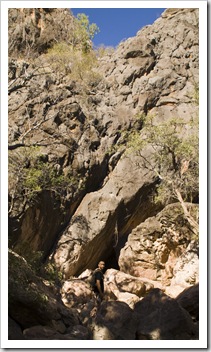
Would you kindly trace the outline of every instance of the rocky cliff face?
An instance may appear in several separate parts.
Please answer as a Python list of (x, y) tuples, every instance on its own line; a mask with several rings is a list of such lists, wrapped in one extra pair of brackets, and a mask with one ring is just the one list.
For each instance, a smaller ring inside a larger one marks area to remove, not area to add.
[[(77, 57), (60, 50), (55, 57), (49, 54), (55, 42), (68, 40), (67, 31), (74, 31), (74, 19), (67, 10), (59, 9), (11, 9), (9, 28), (9, 180), (9, 238), (12, 249), (23, 255), (40, 252), (43, 261), (51, 261), (66, 281), (88, 269), (93, 269), (101, 258), (106, 261), (108, 267), (148, 282), (148, 286), (142, 286), (144, 294), (138, 294), (128, 288), (128, 292), (136, 297), (131, 307), (123, 305), (132, 298), (120, 298), (121, 288), (117, 286), (107, 290), (115, 296), (115, 302), (124, 301), (121, 307), (112, 303), (105, 303), (95, 317), (95, 328), (89, 320), (93, 329), (81, 332), (85, 338), (108, 339), (118, 339), (123, 337), (124, 326), (118, 327), (121, 332), (111, 333), (113, 324), (106, 315), (109, 310), (124, 310), (125, 322), (130, 315), (131, 326), (128, 339), (174, 338), (166, 333), (161, 336), (152, 336), (149, 331), (142, 331), (141, 322), (137, 325), (137, 312), (143, 308), (139, 304), (132, 319), (131, 312), (135, 303), (154, 287), (161, 289), (172, 297), (198, 282), (198, 267), (197, 238), (192, 231), (184, 209), (198, 222), (198, 205), (191, 203), (182, 204), (172, 199), (168, 205), (164, 202), (155, 202), (155, 195), (162, 180), (149, 165), (153, 163), (151, 143), (146, 144), (141, 154), (134, 149), (129, 154), (126, 136), (138, 131), (144, 135), (144, 122), (147, 117), (155, 117), (157, 126), (173, 119), (183, 121), (179, 134), (191, 137), (190, 123), (198, 118), (198, 108), (194, 100), (194, 94), (198, 80), (198, 9), (168, 9), (155, 23), (140, 30), (137, 35), (120, 44), (115, 51), (99, 56), (93, 68), (87, 60), (84, 65), (90, 68), (77, 76), (75, 61)], [(196, 333), (189, 318), (183, 315), (186, 333), (174, 332), (177, 338), (192, 338)], [(102, 337), (101, 324), (107, 326), (108, 333)], [(79, 326), (78, 317), (74, 317), (74, 326)], [(60, 67), (55, 70), (55, 63), (58, 58)], [(68, 290), (64, 285), (63, 292), (64, 298)], [(25, 334), (33, 338), (33, 330)], [(51, 329), (45, 336), (54, 336)], [(94, 306), (87, 307), (87, 312), (91, 312)], [(17, 322), (17, 315), (10, 314)], [(184, 313), (181, 307), (179, 315)], [(166, 306), (171, 303), (167, 299)]]

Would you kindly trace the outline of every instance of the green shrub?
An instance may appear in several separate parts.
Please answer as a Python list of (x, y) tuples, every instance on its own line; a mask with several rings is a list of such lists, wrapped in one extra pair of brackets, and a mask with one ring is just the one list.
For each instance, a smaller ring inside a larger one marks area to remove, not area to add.
[(32, 270), (36, 273), (38, 273), (41, 267), (43, 258), (43, 252), (41, 251), (35, 251), (31, 249), (30, 244), (30, 243), (26, 241), (20, 243), (16, 246), (15, 250), (19, 256), (23, 257)]
[[(157, 200), (159, 201), (168, 202), (168, 199), (177, 199), (177, 195), (175, 194), (175, 190), (180, 191), (185, 201), (191, 201), (198, 192), (198, 121), (189, 121), (188, 126), (186, 121), (177, 118), (168, 120), (162, 123), (156, 124), (156, 120), (154, 116), (148, 116), (144, 123), (144, 127), (142, 131), (133, 131), (127, 135), (127, 149), (126, 153), (134, 152), (141, 156), (145, 167), (155, 172), (155, 174), (163, 181), (159, 188)], [(144, 147), (150, 148), (151, 151), (149, 159), (144, 158)]]
[(43, 266), (42, 271), (42, 276), (46, 279), (52, 283), (57, 283), (61, 282), (63, 277), (61, 272), (56, 268), (54, 264), (50, 262)]
[(56, 72), (60, 75), (68, 75), (74, 80), (79, 82), (84, 87), (89, 87), (96, 86), (99, 82), (101, 80), (101, 76), (96, 72), (97, 62), (97, 57), (96, 53), (93, 49), (91, 40), (93, 39), (94, 35), (98, 33), (99, 29), (95, 23), (90, 24), (88, 17), (83, 13), (78, 15), (75, 19), (73, 31), (69, 35), (69, 40), (66, 42), (59, 42), (49, 49), (47, 55), (46, 53), (46, 58), (49, 63), (52, 70)]
[(52, 192), (62, 200), (68, 192), (73, 194), (78, 188), (80, 179), (80, 174), (76, 177), (71, 174), (71, 170), (65, 175), (62, 170), (60, 170), (53, 164), (42, 160), (45, 160), (37, 147), (30, 147), (15, 151), (9, 152), (9, 178), (10, 186), (13, 191), (13, 195), (14, 199), (24, 197), (24, 201), (31, 204), (35, 201), (38, 193), (44, 190)]
[(73, 51), (73, 49), (71, 46), (64, 42), (59, 42), (61, 43), (56, 43), (53, 47), (49, 49), (47, 54), (46, 57), (50, 64), (53, 71), (58, 71), (63, 73), (68, 74), (71, 72), (71, 59)]
[(86, 53), (92, 49), (92, 42), (91, 42), (95, 35), (100, 31), (98, 26), (94, 23), (90, 24), (89, 21), (89, 17), (83, 13), (79, 13), (75, 19), (74, 28), (73, 32), (71, 33), (71, 37), (70, 41), (74, 47), (76, 47)]
[(101, 81), (102, 77), (97, 71), (96, 69), (98, 65), (96, 54), (93, 50), (86, 52), (76, 49), (72, 46), (65, 43), (57, 43), (48, 51), (47, 58), (53, 70), (58, 73), (68, 75), (73, 80), (80, 83), (83, 88), (95, 86)]
[(27, 196), (33, 198), (34, 194), (43, 190), (47, 190), (52, 191), (56, 194), (60, 194), (60, 195), (64, 194), (64, 190), (67, 190), (73, 187), (77, 188), (78, 180), (70, 174), (66, 175), (59, 173), (57, 169), (51, 164), (47, 162), (47, 163), (41, 161), (37, 161), (34, 166), (27, 168), (23, 168), (23, 187)]
[(29, 242), (25, 241), (26, 242), (19, 243), (16, 247), (15, 249), (17, 254), (27, 262), (27, 264), (34, 273), (41, 276), (45, 279), (49, 281), (50, 283), (54, 283), (58, 284), (62, 279), (62, 272), (58, 271), (54, 264), (52, 263), (43, 264), (44, 259), (43, 255), (43, 251), (36, 251), (31, 249), (30, 244)]

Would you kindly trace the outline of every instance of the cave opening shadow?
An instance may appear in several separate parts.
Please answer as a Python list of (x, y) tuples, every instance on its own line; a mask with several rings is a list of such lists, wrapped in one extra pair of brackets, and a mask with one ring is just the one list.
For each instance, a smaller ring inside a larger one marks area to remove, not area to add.
[(118, 264), (120, 252), (121, 250), (125, 245), (127, 241), (129, 233), (128, 233), (121, 236), (120, 237), (116, 246), (113, 247), (109, 255), (106, 260), (106, 269), (108, 269), (112, 268), (118, 270), (120, 270), (119, 264)]

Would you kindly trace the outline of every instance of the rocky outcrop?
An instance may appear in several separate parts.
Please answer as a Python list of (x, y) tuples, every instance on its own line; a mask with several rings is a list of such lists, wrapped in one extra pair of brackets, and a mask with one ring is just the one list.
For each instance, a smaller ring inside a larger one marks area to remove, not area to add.
[(42, 53), (47, 51), (55, 42), (68, 40), (68, 31), (72, 31), (73, 27), (73, 18), (70, 13), (69, 9), (31, 8), (28, 9), (24, 8), (13, 8), (9, 10), (9, 17), (8, 15), (9, 23), (9, 56), (17, 58), (22, 54), (27, 58), (33, 57), (37, 57)]
[[(120, 252), (119, 261), (120, 270), (138, 277), (145, 277), (160, 282), (164, 286), (170, 286), (167, 293), (172, 294), (171, 289), (174, 285), (180, 287), (180, 293), (184, 287), (187, 287), (198, 282), (198, 276), (199, 264), (197, 244), (193, 239), (193, 235), (189, 230), (189, 224), (184, 218), (183, 211), (180, 204), (176, 203), (167, 206), (159, 213), (154, 217), (149, 218), (144, 222), (139, 225), (131, 232), (125, 245)], [(192, 212), (198, 212), (198, 207), (195, 205), (190, 205)]]
[[(49, 253), (49, 248), (52, 248), (58, 236), (58, 231), (61, 231), (64, 227), (69, 218), (61, 204), (60, 200), (53, 194), (48, 191), (44, 191), (37, 198), (37, 206), (33, 207), (27, 207), (24, 212), (24, 216), (16, 216), (9, 219), (9, 238), (14, 249), (23, 255), (29, 254), (34, 251), (40, 251), (44, 259)], [(32, 222), (34, 226), (31, 226)]]
[[(118, 238), (126, 233), (130, 230), (131, 226), (130, 222), (135, 222), (140, 221), (147, 215), (137, 212), (133, 215), (133, 210), (136, 206), (140, 198), (140, 192), (143, 200), (150, 206), (149, 196), (153, 190), (153, 185), (155, 188), (155, 182), (150, 185), (143, 177), (143, 171), (134, 170), (135, 163), (124, 160), (119, 162), (112, 174), (112, 179), (107, 181), (106, 185), (100, 190), (86, 195), (71, 220), (70, 224), (63, 233), (55, 249), (54, 260), (65, 276), (78, 274), (88, 267), (93, 269), (100, 258), (107, 259), (110, 255), (112, 248), (116, 246), (118, 242)], [(151, 204), (151, 211), (155, 211), (156, 207)], [(126, 181), (127, 187), (122, 186)], [(123, 182), (119, 183), (121, 177)], [(142, 177), (142, 188), (140, 183)]]
[[(154, 199), (162, 178), (149, 166), (153, 159), (151, 145), (147, 143), (141, 153), (127, 152), (125, 135), (137, 131), (144, 136), (144, 117), (156, 116), (156, 125), (173, 119), (184, 120), (179, 135), (190, 137), (189, 121), (197, 121), (198, 108), (193, 97), (198, 81), (198, 9), (167, 9), (152, 26), (147, 26), (138, 32), (136, 36), (121, 43), (114, 52), (100, 56), (89, 74), (73, 75), (76, 57), (71, 56), (65, 57), (65, 70), (55, 69), (47, 51), (57, 41), (67, 41), (74, 30), (74, 19), (67, 9), (11, 9), (9, 20), (9, 246), (26, 258), (37, 252), (41, 255), (42, 261), (51, 261), (63, 278), (62, 287), (55, 292), (33, 273), (23, 258), (10, 251), (9, 309), (10, 321), (10, 339), (153, 339), (194, 339), (197, 335), (196, 328), (192, 320), (197, 320), (198, 297), (195, 293), (193, 307), (189, 306), (189, 296), (178, 296), (185, 288), (194, 290), (198, 282), (198, 238), (192, 231), (182, 206), (172, 197), (167, 205)], [(99, 305), (89, 287), (80, 275), (86, 268), (93, 269), (101, 259), (106, 260), (107, 268), (105, 279), (107, 301)], [(184, 203), (197, 223), (198, 219), (198, 204)], [(198, 194), (196, 189), (193, 201), (197, 202)], [(17, 53), (23, 56), (17, 59)]]

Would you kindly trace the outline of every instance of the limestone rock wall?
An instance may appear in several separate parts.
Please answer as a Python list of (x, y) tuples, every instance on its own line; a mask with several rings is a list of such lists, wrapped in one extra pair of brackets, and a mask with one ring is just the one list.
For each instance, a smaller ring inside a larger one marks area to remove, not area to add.
[[(89, 110), (105, 128), (101, 142), (97, 150), (99, 154), (105, 147), (104, 140), (107, 144), (107, 148), (112, 144), (121, 143), (121, 130), (128, 130), (137, 124), (136, 113), (155, 114), (162, 121), (174, 117), (183, 118), (188, 122), (190, 118), (197, 115), (197, 107), (192, 104), (192, 94), (198, 73), (197, 15), (196, 10), (181, 10), (173, 12), (167, 10), (161, 18), (155, 22), (153, 26), (148, 26), (138, 32), (136, 37), (131, 38), (120, 44), (114, 53), (101, 59), (100, 66), (100, 71), (104, 76), (104, 95), (102, 100), (101, 85), (91, 101), (96, 103), (91, 106), (93, 110)], [(61, 248), (67, 247), (76, 232), (83, 233), (82, 225), (69, 226), (59, 241), (55, 256), (56, 262), (66, 275), (79, 273), (88, 266), (92, 267), (100, 257), (107, 258), (110, 249), (116, 240), (129, 233), (132, 229), (157, 211), (155, 205), (150, 203), (150, 193), (154, 190), (156, 183), (154, 176), (143, 164), (139, 157), (132, 155), (128, 158), (121, 156), (114, 168), (108, 164), (108, 174), (100, 190), (90, 194), (84, 198), (76, 212), (75, 216), (84, 216), (86, 220), (86, 237), (83, 244), (77, 245), (74, 250), (69, 251), (65, 259), (61, 252)], [(108, 226), (101, 225), (102, 211), (107, 213), (105, 222)], [(144, 157), (150, 158), (149, 152), (146, 150)], [(104, 249), (99, 245), (98, 237)]]

